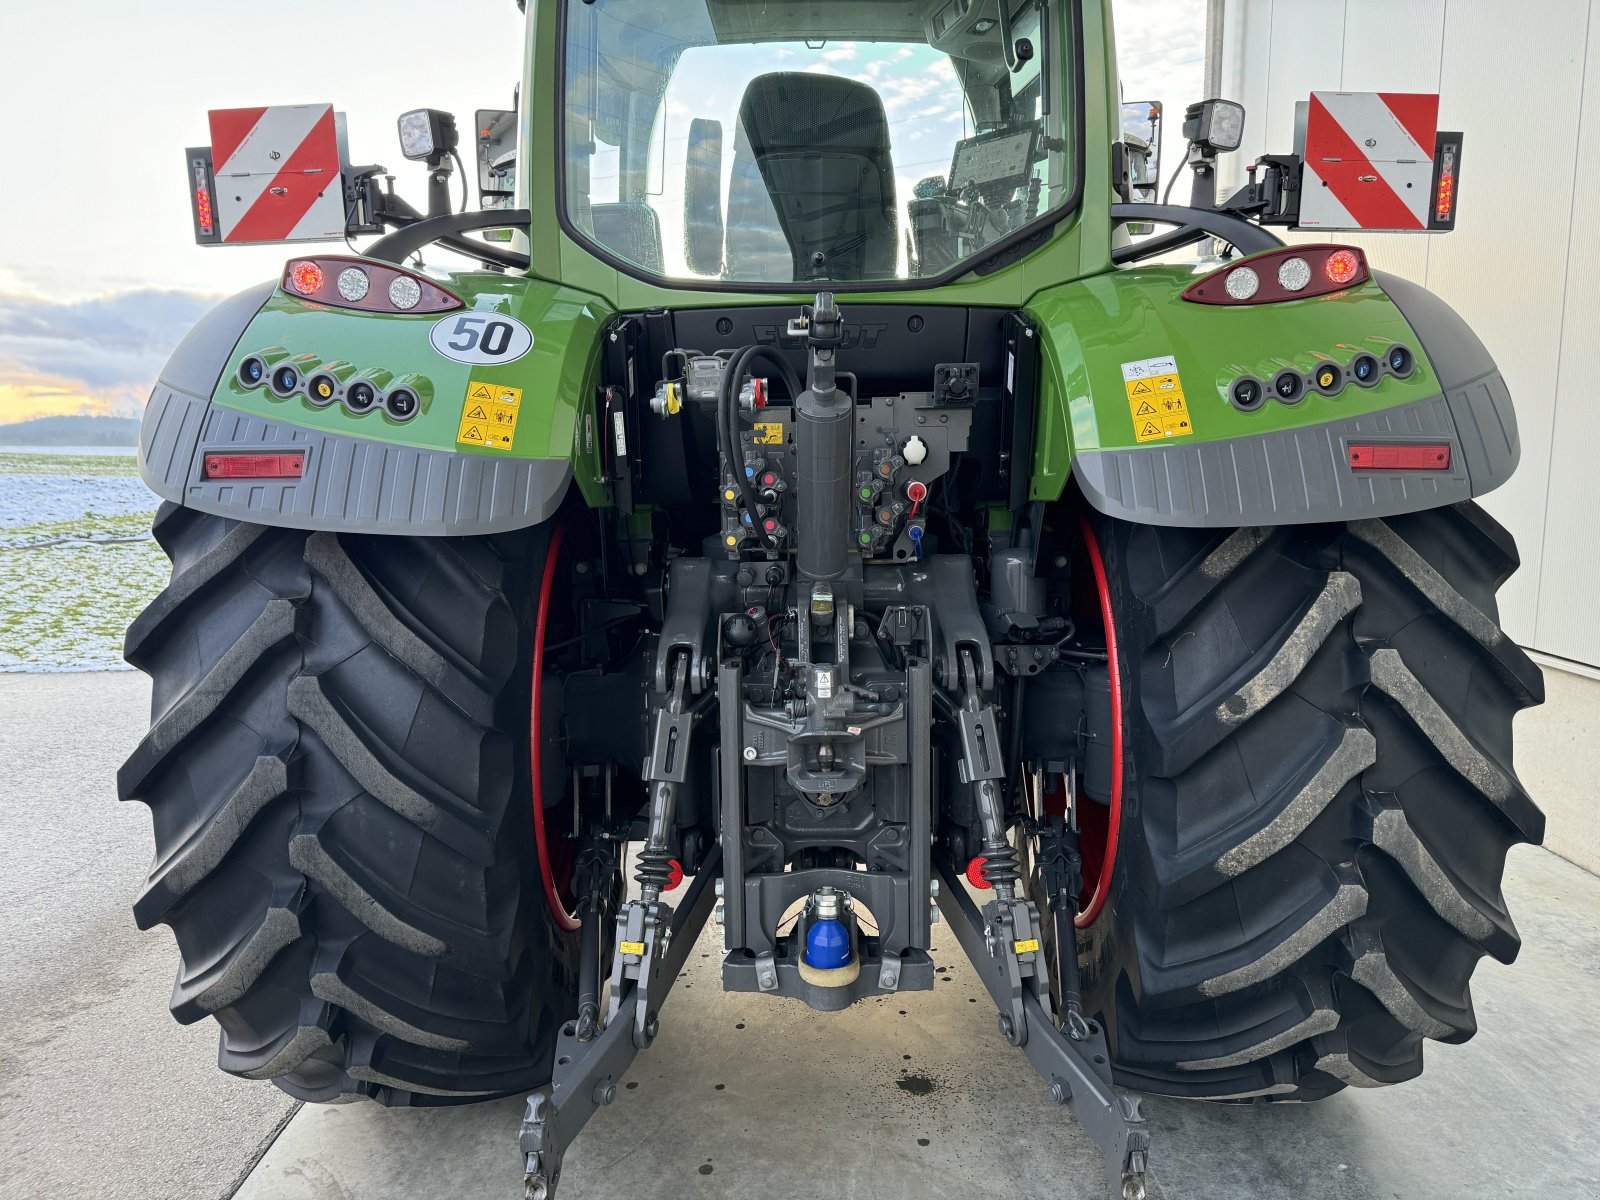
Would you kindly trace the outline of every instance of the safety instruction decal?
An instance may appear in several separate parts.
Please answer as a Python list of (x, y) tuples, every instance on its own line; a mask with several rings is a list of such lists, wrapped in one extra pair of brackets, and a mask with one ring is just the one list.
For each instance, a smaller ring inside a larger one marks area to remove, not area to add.
[(522, 389), (473, 380), (468, 384), (457, 438), (458, 444), (505, 451), (512, 448), (523, 393)]
[(1135, 439), (1142, 443), (1192, 435), (1194, 432), (1175, 358), (1166, 356), (1121, 364)]
[(773, 422), (769, 423), (759, 422), (754, 425), (754, 443), (760, 445), (782, 445), (784, 440), (784, 428), (782, 423)]

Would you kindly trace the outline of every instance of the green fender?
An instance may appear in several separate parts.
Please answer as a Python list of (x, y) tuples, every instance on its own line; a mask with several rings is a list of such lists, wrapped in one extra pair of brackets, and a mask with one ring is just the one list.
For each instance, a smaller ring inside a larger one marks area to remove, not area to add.
[[(538, 523), (553, 514), (575, 480), (591, 504), (608, 500), (593, 415), (602, 330), (612, 311), (593, 296), (538, 279), (480, 271), (428, 276), (464, 301), (466, 308), (443, 314), (412, 316), (330, 308), (265, 284), (224, 302), (191, 331), (162, 372), (143, 421), (139, 459), (142, 477), (163, 498), (203, 511), (265, 524), (339, 531), (445, 535), (494, 533)], [(312, 403), (305, 387), (285, 399), (268, 386), (247, 387), (239, 377), (239, 364), (254, 355), (272, 362), (301, 362), (308, 379), (325, 368), (344, 385), (366, 378), (382, 388), (409, 387), (422, 399), (417, 415), (401, 423), (378, 407), (357, 415), (337, 399), (321, 407)], [(510, 316), (531, 333), (531, 345), (515, 360), (489, 365), (462, 364), (437, 349), (460, 317)], [(205, 478), (207, 454), (288, 449), (306, 453), (301, 478), (241, 481)], [(486, 421), (468, 419), (482, 407)]]
[[(1372, 280), (1334, 295), (1271, 304), (1217, 307), (1182, 300), (1182, 292), (1213, 267), (1152, 266), (1106, 273), (1044, 290), (1026, 306), (1041, 335), (1043, 358), (1031, 494), (1038, 501), (1058, 498), (1072, 475), (1092, 505), (1109, 515), (1144, 523), (1201, 526), (1301, 523), (1385, 516), (1453, 503), (1489, 491), (1510, 476), (1520, 455), (1515, 420), (1505, 382), (1482, 344), (1442, 301), (1405, 280), (1377, 273)], [(1242, 411), (1229, 399), (1235, 382), (1248, 375), (1267, 385), (1283, 370), (1309, 376), (1325, 363), (1337, 368), (1341, 382), (1330, 396), (1308, 386), (1295, 404), (1284, 404), (1273, 395), (1256, 411)], [(1449, 446), (1448, 469), (1358, 472), (1350, 462), (1350, 446), (1370, 442)], [(1347, 368), (1363, 352), (1380, 359), (1397, 344), (1411, 351), (1416, 366), (1405, 378), (1383, 370), (1372, 387), (1359, 385)]]

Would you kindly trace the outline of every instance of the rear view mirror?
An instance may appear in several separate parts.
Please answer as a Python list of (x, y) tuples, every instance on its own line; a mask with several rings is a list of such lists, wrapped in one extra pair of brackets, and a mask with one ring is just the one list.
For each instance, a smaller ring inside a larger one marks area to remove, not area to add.
[(517, 112), (508, 110), (478, 110), (475, 119), (477, 165), (479, 177), (480, 207), (485, 210), (511, 207), (515, 201), (518, 127)]
[(1154, 203), (1159, 199), (1159, 184), (1161, 173), (1161, 141), (1163, 109), (1160, 101), (1135, 101), (1122, 104), (1122, 139), (1127, 149), (1127, 168), (1130, 199), (1135, 202)]
[(690, 270), (698, 275), (717, 276), (722, 274), (725, 232), (722, 193), (722, 159), (723, 129), (719, 120), (695, 119), (691, 122), (687, 146), (685, 188), (685, 258)]

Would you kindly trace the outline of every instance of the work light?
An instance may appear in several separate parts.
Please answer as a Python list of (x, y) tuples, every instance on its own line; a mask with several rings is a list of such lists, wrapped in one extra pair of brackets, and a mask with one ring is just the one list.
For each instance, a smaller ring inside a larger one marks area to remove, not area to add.
[(1231, 152), (1237, 150), (1242, 141), (1246, 109), (1240, 104), (1222, 99), (1211, 99), (1191, 105), (1186, 109), (1183, 131), (1186, 140), (1210, 152)]
[(421, 109), (404, 113), (397, 122), (403, 156), (410, 160), (438, 162), (457, 148), (458, 135), (453, 114), (439, 110)]

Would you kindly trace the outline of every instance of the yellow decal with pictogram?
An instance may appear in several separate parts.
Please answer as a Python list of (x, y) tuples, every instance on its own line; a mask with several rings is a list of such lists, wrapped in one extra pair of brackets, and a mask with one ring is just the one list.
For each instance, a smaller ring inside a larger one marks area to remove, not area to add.
[(754, 443), (760, 445), (782, 445), (784, 440), (784, 427), (782, 423), (776, 422), (757, 422), (754, 426)]
[(1175, 358), (1163, 357), (1121, 364), (1135, 440), (1142, 443), (1190, 435), (1194, 432)]
[(522, 389), (475, 380), (468, 383), (457, 439), (458, 444), (505, 451), (512, 447), (523, 394)]

